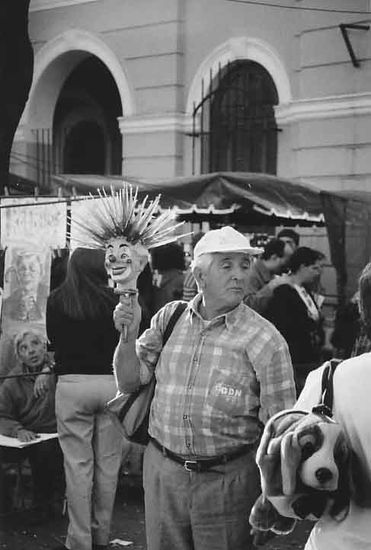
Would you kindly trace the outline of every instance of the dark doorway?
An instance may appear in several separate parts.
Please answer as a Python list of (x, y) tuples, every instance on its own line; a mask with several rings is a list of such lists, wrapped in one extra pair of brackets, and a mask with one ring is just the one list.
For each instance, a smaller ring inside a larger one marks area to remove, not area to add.
[(95, 174), (105, 174), (105, 141), (103, 131), (95, 122), (83, 121), (73, 127), (66, 137), (64, 149), (64, 172), (68, 173)]
[(122, 115), (121, 99), (115, 82), (108, 68), (97, 58), (93, 56), (88, 56), (75, 67), (66, 81), (59, 95), (54, 117), (53, 134), (53, 142), (55, 146), (55, 153), (59, 172), (69, 173), (122, 174), (122, 137), (119, 128), (118, 118)]

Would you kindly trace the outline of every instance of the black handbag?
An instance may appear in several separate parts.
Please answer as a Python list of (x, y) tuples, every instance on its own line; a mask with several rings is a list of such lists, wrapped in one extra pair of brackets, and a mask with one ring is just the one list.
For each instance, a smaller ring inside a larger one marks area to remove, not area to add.
[[(131, 393), (120, 393), (106, 404), (105, 410), (110, 416), (115, 425), (126, 439), (137, 444), (146, 445), (149, 440), (148, 430), (150, 409), (155, 390), (156, 378), (154, 374), (148, 384), (140, 386), (137, 390)], [(187, 302), (179, 302), (174, 312), (169, 320), (163, 336), (163, 349), (171, 334), (179, 318), (187, 306)]]

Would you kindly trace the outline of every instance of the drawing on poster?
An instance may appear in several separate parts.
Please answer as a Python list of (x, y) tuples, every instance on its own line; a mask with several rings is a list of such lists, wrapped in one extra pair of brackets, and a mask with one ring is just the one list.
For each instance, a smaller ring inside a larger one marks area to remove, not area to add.
[(2, 308), (2, 325), (6, 324), (10, 321), (33, 322), (37, 321), (42, 323), (45, 319), (46, 307), (46, 303), (49, 291), (49, 281), (50, 269), (46, 264), (49, 257), (40, 251), (26, 250), (19, 248), (7, 249), (5, 263), (4, 288), (4, 292)]

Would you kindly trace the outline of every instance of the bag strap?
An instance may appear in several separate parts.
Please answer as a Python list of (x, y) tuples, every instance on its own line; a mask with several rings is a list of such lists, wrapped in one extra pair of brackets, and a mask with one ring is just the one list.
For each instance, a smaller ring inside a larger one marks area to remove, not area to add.
[(321, 400), (320, 404), (312, 409), (313, 412), (321, 414), (325, 414), (327, 416), (332, 417), (333, 413), (333, 398), (334, 394), (333, 387), (333, 378), (335, 371), (337, 367), (342, 361), (338, 359), (331, 359), (328, 363), (324, 369), (322, 374), (321, 387)]
[(178, 320), (187, 307), (187, 302), (179, 302), (176, 307), (176, 308), (173, 313), (169, 320), (164, 333), (163, 338), (163, 347), (165, 346)]

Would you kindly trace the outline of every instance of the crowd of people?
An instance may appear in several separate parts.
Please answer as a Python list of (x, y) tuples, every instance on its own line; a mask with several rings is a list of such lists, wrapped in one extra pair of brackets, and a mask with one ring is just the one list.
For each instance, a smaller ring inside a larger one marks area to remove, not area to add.
[[(22, 331), (15, 339), (14, 348), (19, 364), (0, 385), (0, 433), (29, 443), (40, 433), (57, 432), (59, 437), (25, 447), (21, 451), (30, 461), (34, 487), (34, 505), (47, 518), (56, 502), (66, 498), (69, 524), (65, 543), (59, 549), (78, 550), (102, 550), (107, 548), (119, 470), (129, 446), (119, 435), (103, 407), (118, 391), (130, 392), (156, 377), (156, 388), (151, 407), (149, 427), (150, 442), (144, 451), (143, 474), (147, 550), (245, 550), (254, 547), (254, 535), (246, 518), (261, 490), (255, 455), (265, 423), (275, 414), (296, 405), (310, 409), (318, 397), (320, 373), (325, 357), (321, 286), (321, 274), (326, 257), (319, 251), (300, 245), (300, 237), (293, 229), (284, 229), (260, 248), (251, 245), (248, 237), (228, 226), (195, 235), (191, 243), (192, 257), (187, 258), (181, 245), (172, 243), (152, 251), (148, 264), (138, 279), (139, 296), (130, 303), (120, 300), (109, 285), (104, 263), (104, 251), (76, 248), (70, 256), (64, 281), (48, 295), (46, 307), (47, 341), (33, 330)], [(365, 483), (371, 483), (370, 457), (365, 406), (354, 407), (354, 394), (364, 395), (368, 387), (367, 356), (355, 356), (370, 349), (370, 266), (361, 275), (357, 297), (358, 333), (354, 339), (353, 358), (342, 362), (334, 380), (335, 411), (352, 447), (362, 461)], [(369, 548), (371, 541), (366, 500), (355, 503), (344, 524), (335, 524), (325, 518), (315, 527), (307, 546), (309, 550)], [(163, 345), (165, 329), (180, 300), (188, 303), (167, 342)], [(351, 383), (352, 372), (357, 372), (357, 380)]]

